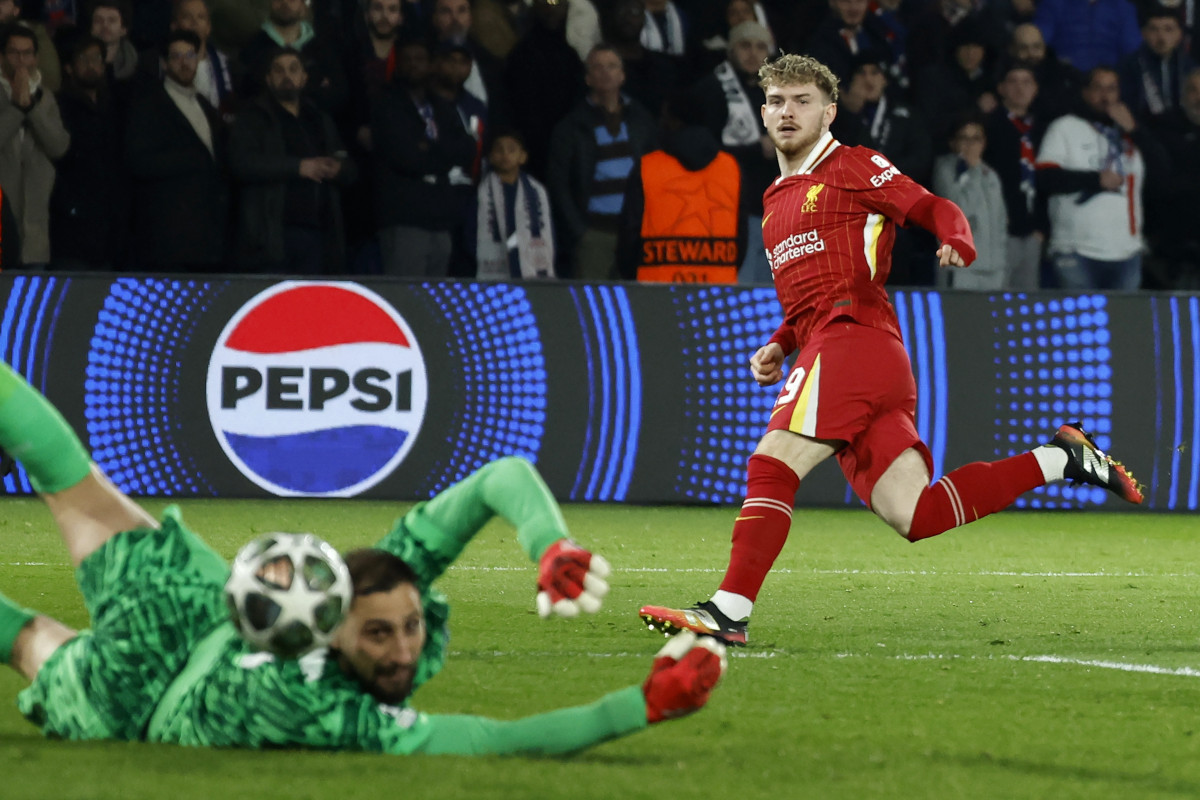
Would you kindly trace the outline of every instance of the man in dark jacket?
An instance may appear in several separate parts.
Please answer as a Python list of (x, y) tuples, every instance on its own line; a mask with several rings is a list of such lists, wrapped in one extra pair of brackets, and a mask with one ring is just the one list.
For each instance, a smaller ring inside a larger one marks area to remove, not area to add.
[(264, 82), (266, 93), (240, 113), (230, 134), (229, 167), (240, 194), (235, 258), (240, 269), (310, 275), (338, 273), (343, 269), (345, 248), (339, 186), (353, 181), (356, 174), (331, 117), (302, 95), (307, 76), (298, 52), (280, 47), (269, 60)]
[(348, 106), (349, 92), (337, 42), (328, 40), (323, 32), (316, 29), (309, 20), (310, 12), (304, 0), (271, 0), (268, 17), (261, 29), (241, 51), (240, 60), (247, 77), (239, 92), (244, 96), (252, 97), (260, 93), (262, 77), (266, 74), (266, 64), (277, 47), (288, 47), (300, 53), (309, 79), (304, 93), (324, 111), (339, 119)]
[(162, 83), (151, 86), (135, 101), (129, 118), (125, 149), (127, 165), (133, 180), (133, 235), (135, 263), (142, 269), (156, 271), (213, 271), (223, 268), (226, 227), (227, 195), (224, 173), (225, 160), (224, 133), (219, 113), (202, 97), (197, 95), (194, 82), (200, 44), (194, 32), (179, 30), (169, 34), (164, 47), (165, 75)]
[(52, 265), (55, 269), (120, 269), (125, 267), (125, 250), (129, 225), (129, 183), (123, 161), (120, 114), (111, 94), (104, 61), (104, 43), (96, 37), (84, 34), (64, 46), (63, 65), (66, 79), (58, 100), (63, 123), (71, 138), (71, 146), (56, 165), (56, 177), (50, 205), (50, 226)]
[(477, 151), (475, 142), (462, 123), (454, 106), (427, 89), (431, 54), (427, 41), (407, 40), (397, 47), (397, 67), (392, 84), (380, 96), (373, 113), (373, 130), (376, 191), (376, 211), (384, 274), (444, 278), (448, 273), (452, 248), (451, 230), (460, 224), (473, 193), (469, 172)]

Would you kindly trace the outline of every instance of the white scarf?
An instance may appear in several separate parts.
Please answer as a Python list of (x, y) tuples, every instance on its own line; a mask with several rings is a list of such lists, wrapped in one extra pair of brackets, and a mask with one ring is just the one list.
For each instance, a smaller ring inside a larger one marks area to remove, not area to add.
[(672, 55), (680, 56), (684, 54), (685, 48), (681, 18), (673, 2), (668, 1), (665, 10), (667, 27), (665, 40), (652, 13), (648, 9), (645, 13), (645, 20), (640, 38), (641, 44), (648, 50), (666, 53)]
[(215, 156), (211, 126), (202, 106), (197, 98), (197, 92), (194, 86), (185, 87), (168, 76), (163, 81), (164, 88), (170, 98), (183, 115), (210, 153)]
[(724, 61), (714, 69), (714, 73), (724, 93), (728, 109), (727, 122), (722, 132), (721, 139), (723, 145), (727, 147), (744, 146), (759, 143), (761, 134), (754, 107), (751, 103), (734, 68), (728, 61)]
[[(506, 231), (506, 217), (502, 182), (495, 173), (491, 173), (481, 181), (477, 191), (477, 279), (511, 280), (508, 251), (516, 248), (522, 279), (553, 278), (554, 248), (550, 234), (549, 205), (548, 195), (541, 184), (523, 173), (518, 180), (515, 201), (515, 231)], [(532, 236), (531, 199), (536, 199), (539, 228), (539, 237)], [(537, 196), (529, 199), (526, 190), (532, 190)]]

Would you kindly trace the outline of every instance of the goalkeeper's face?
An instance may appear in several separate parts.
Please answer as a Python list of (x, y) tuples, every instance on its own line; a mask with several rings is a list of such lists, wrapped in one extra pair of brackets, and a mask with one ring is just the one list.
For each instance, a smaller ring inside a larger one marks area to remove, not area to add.
[(379, 591), (355, 597), (349, 613), (335, 635), (333, 648), (343, 671), (357, 679), (366, 691), (383, 703), (401, 704), (412, 692), (418, 659), (426, 639), (423, 609), (419, 592), (412, 583), (402, 583), (387, 591)]

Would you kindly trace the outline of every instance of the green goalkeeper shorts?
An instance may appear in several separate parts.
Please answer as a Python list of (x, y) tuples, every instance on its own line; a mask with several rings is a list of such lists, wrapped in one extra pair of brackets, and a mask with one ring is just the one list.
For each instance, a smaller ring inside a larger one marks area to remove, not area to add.
[(222, 591), (229, 572), (228, 564), (183, 524), (176, 507), (167, 508), (159, 530), (141, 529), (117, 534), (84, 560), (75, 573), (91, 619), (91, 628), (60, 647), (41, 667), (32, 685), (18, 695), (20, 712), (48, 735), (56, 738), (137, 740), (143, 738), (146, 725), (169, 684), (184, 667), (195, 644), (229, 618)]

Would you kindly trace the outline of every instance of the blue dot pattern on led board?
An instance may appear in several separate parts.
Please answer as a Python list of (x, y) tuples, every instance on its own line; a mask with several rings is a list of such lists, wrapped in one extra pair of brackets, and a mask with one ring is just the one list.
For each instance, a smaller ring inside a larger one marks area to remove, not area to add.
[[(1102, 295), (1085, 295), (1048, 299), (1031, 299), (1019, 294), (998, 294), (991, 297), (993, 323), (996, 330), (992, 356), (996, 382), (994, 433), (995, 454), (1002, 457), (1018, 454), (1044, 443), (1061, 422), (1081, 421), (1103, 450), (1110, 448), (1112, 427), (1112, 368), (1106, 297)], [(1017, 500), (1017, 507), (1054, 509), (1104, 505), (1111, 495), (1099, 487), (1053, 483)]]
[(183, 381), (179, 362), (209, 306), (226, 285), (199, 281), (125, 277), (114, 282), (97, 318), (89, 353), (85, 385), (85, 411), (88, 445), (94, 460), (123, 492), (136, 495), (212, 495), (217, 494), (188, 454), (183, 438), (180, 410)]
[[(34, 386), (45, 392), (46, 387), (45, 379), (48, 366), (47, 354), (62, 303), (71, 280), (46, 276), (16, 276), (12, 282), (12, 286), (0, 318), (0, 354), (5, 362)], [(0, 485), (0, 494), (30, 494), (33, 490), (24, 469), (18, 466), (15, 473), (4, 478)]]
[(536, 463), (542, 443), (546, 416), (547, 373), (537, 321), (523, 286), (502, 283), (423, 283), (420, 288), (452, 328), (446, 352), (435, 352), (423, 341), (425, 358), (431, 369), (440, 365), (461, 371), (454, 420), (447, 442), (434, 448), (444, 454), (417, 491), (428, 498), (500, 456), (519, 455)]
[(688, 434), (677, 462), (676, 489), (684, 500), (729, 504), (740, 502), (744, 494), (746, 462), (764, 430), (779, 387), (758, 388), (748, 378), (748, 358), (770, 338), (778, 324), (780, 311), (774, 288), (731, 290), (727, 287), (689, 289), (679, 288), (670, 294), (677, 319), (683, 329), (681, 359), (684, 369), (682, 411)]

